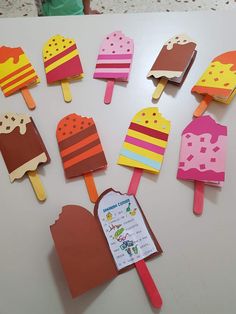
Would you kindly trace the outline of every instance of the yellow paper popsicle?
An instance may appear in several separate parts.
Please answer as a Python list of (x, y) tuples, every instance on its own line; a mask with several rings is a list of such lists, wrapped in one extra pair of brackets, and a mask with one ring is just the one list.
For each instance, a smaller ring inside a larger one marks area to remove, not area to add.
[(39, 78), (29, 60), (24, 52), (21, 47), (14, 48), (3, 46), (0, 49), (0, 85), (3, 92), (5, 96), (9, 96), (14, 93), (21, 90), (26, 87), (33, 84), (39, 83)]
[(229, 104), (235, 94), (236, 88), (236, 51), (230, 51), (220, 55), (213, 59), (213, 60), (210, 64), (206, 70), (197, 82), (192, 89), (192, 92), (195, 92), (199, 94), (208, 95), (212, 97), (213, 99), (226, 104)]
[(132, 120), (130, 125), (122, 147), (118, 161), (118, 164), (141, 169), (154, 173), (159, 173), (160, 171), (162, 162), (164, 157), (165, 149), (167, 145), (168, 137), (170, 130), (170, 121), (167, 120), (161, 115), (156, 107), (149, 107), (143, 109), (136, 114)]

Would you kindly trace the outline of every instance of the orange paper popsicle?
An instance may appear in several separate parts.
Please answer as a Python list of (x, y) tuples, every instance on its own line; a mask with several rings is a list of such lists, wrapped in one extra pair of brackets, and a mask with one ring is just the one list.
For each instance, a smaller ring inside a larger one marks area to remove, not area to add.
[(230, 51), (222, 54), (214, 58), (206, 70), (197, 82), (192, 89), (192, 91), (205, 96), (195, 111), (193, 115), (197, 117), (201, 116), (205, 111), (212, 100), (215, 100), (227, 104), (229, 104), (233, 98), (236, 92), (236, 51)]
[(43, 48), (43, 54), (46, 76), (48, 84), (59, 82), (61, 83), (64, 99), (67, 102), (71, 102), (72, 98), (68, 81), (74, 79), (81, 79), (84, 75), (79, 55), (76, 44), (74, 40), (70, 38), (66, 38), (60, 35), (55, 35), (49, 39)]
[(197, 52), (195, 49), (197, 44), (185, 34), (181, 34), (175, 36), (167, 41), (160, 52), (147, 76), (148, 78), (153, 77), (159, 79), (156, 89), (151, 97), (154, 99), (159, 99), (168, 81), (178, 85), (182, 84), (189, 71), (194, 60)]
[(92, 118), (83, 117), (74, 113), (65, 117), (59, 122), (56, 133), (58, 143), (66, 178), (69, 179), (83, 175), (85, 180), (91, 202), (96, 202), (98, 196), (95, 184), (93, 179), (92, 172), (106, 167), (107, 163), (99, 137), (95, 124)]
[(0, 86), (5, 96), (9, 96), (18, 91), (21, 92), (27, 105), (30, 110), (34, 109), (36, 105), (32, 97), (29, 92), (28, 87), (35, 84), (39, 83), (39, 78), (29, 60), (24, 52), (21, 47), (14, 48), (3, 46), (0, 49)]

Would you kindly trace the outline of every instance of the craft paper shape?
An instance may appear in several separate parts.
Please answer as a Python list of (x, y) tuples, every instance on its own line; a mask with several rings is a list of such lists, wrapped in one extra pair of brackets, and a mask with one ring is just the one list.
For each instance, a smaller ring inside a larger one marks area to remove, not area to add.
[(50, 227), (56, 250), (60, 260), (72, 297), (76, 297), (85, 292), (116, 277), (120, 273), (132, 268), (135, 262), (144, 258), (146, 260), (163, 252), (150, 228), (146, 219), (138, 202), (134, 196), (123, 194), (112, 189), (109, 189), (102, 193), (95, 205), (94, 212), (94, 216), (84, 208), (80, 206), (72, 205), (64, 206), (58, 220)]
[(93, 179), (92, 172), (97, 170), (106, 168), (107, 163), (96, 127), (92, 118), (80, 116), (74, 113), (66, 116), (58, 123), (56, 134), (63, 165), (66, 178), (69, 179), (80, 176), (84, 176), (89, 195), (92, 202), (96, 201), (98, 196)]
[(26, 114), (8, 113), (0, 114), (0, 149), (8, 171), (11, 183), (16, 179), (21, 179), (27, 173), (37, 197), (40, 201), (44, 201), (46, 199), (46, 195), (44, 189), (37, 173), (38, 165), (49, 162), (50, 158), (40, 135), (32, 118)]
[(154, 99), (159, 99), (168, 81), (174, 83), (178, 85), (182, 84), (189, 71), (197, 53), (196, 48), (196, 43), (190, 38), (186, 34), (181, 34), (175, 36), (167, 41), (162, 48), (153, 65), (147, 76), (148, 78), (153, 77), (159, 79), (156, 89), (151, 97)]
[(43, 48), (43, 56), (46, 75), (47, 83), (50, 84), (58, 82), (61, 83), (64, 99), (67, 102), (71, 102), (72, 98), (68, 81), (74, 79), (81, 79), (84, 75), (79, 55), (76, 44), (74, 40), (70, 38), (66, 38), (60, 35), (55, 35), (49, 39), (46, 43)]
[(94, 74), (94, 79), (107, 79), (107, 85), (104, 99), (104, 103), (108, 105), (111, 101), (115, 81), (121, 81), (128, 82), (131, 65), (133, 56), (134, 48), (133, 40), (127, 37), (120, 31), (115, 31), (106, 36), (102, 43), (100, 47), (96, 66)]
[(27, 88), (40, 82), (39, 78), (36, 73), (33, 67), (28, 58), (21, 47), (13, 48), (4, 46), (0, 46), (0, 86), (3, 92), (6, 97), (11, 95), (19, 91), (21, 92), (27, 105), (29, 109), (34, 109), (36, 105), (28, 89)]
[(227, 140), (227, 127), (223, 125), (216, 123), (214, 119), (207, 115), (208, 116), (203, 116), (193, 120), (183, 131), (180, 151), (179, 164), (177, 176), (178, 179), (195, 181), (195, 192), (194, 213), (198, 214), (202, 214), (204, 193), (203, 189), (205, 184), (217, 186), (222, 186), (225, 179), (226, 146)]
[(194, 86), (193, 85), (192, 91), (205, 96), (195, 111), (194, 116), (198, 117), (202, 115), (205, 111), (210, 102), (214, 99), (215, 100), (227, 104), (229, 104), (233, 98), (236, 92), (236, 51), (230, 51), (222, 54), (214, 58), (206, 70)]
[(162, 116), (157, 107), (147, 107), (137, 113), (132, 120), (119, 155), (118, 164), (135, 168), (134, 169), (134, 175), (130, 184), (133, 185), (132, 194), (136, 194), (140, 178), (143, 170), (156, 174), (160, 172), (161, 167), (167, 143), (170, 130), (170, 121), (167, 120)]

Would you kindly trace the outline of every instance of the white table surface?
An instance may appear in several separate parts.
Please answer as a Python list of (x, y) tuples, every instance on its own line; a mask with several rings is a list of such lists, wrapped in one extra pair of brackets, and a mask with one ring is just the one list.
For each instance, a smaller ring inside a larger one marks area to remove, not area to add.
[[(66, 183), (55, 136), (57, 122), (65, 115), (73, 112), (93, 117), (99, 131), (109, 165), (107, 170), (98, 172), (94, 175), (99, 193), (110, 187), (126, 193), (132, 173), (131, 169), (116, 165), (117, 157), (129, 124), (134, 114), (143, 107), (157, 105), (152, 103), (151, 97), (154, 87), (152, 81), (145, 78), (147, 73), (163, 44), (169, 38), (178, 33), (186, 33), (198, 43), (198, 54), (191, 70), (181, 90), (169, 84), (158, 104), (160, 111), (172, 121), (172, 128), (162, 169), (160, 175), (143, 174), (137, 195), (150, 224), (164, 251), (163, 255), (148, 262), (148, 266), (158, 286), (163, 299), (162, 314), (234, 314), (236, 306), (235, 249), (236, 227), (235, 193), (236, 177), (235, 161), (236, 157), (236, 99), (228, 106), (213, 102), (207, 112), (219, 122), (228, 125), (229, 143), (225, 186), (221, 189), (210, 187), (205, 188), (205, 207), (203, 216), (197, 217), (192, 214), (193, 184), (176, 180), (178, 157), (182, 129), (190, 122), (193, 111), (201, 97), (196, 97), (189, 92), (191, 88), (213, 57), (223, 52), (235, 49), (235, 12), (202, 12), (88, 16), (82, 17), (0, 19), (0, 45), (22, 46), (42, 79), (41, 83), (31, 91), (38, 105), (32, 115), (47, 147), (52, 160), (50, 164), (40, 168), (39, 172), (48, 195), (47, 201), (41, 204), (37, 201), (27, 178), (11, 184), (2, 158), (0, 158), (0, 214), (0, 314), (85, 314), (159, 313), (150, 306), (136, 271), (132, 270), (72, 301), (54, 246), (49, 228), (58, 216), (64, 204), (79, 204), (93, 211), (93, 206), (89, 201), (83, 177)], [(135, 43), (135, 53), (130, 81), (126, 87), (122, 84), (115, 86), (112, 104), (108, 107), (103, 104), (105, 82), (92, 79), (98, 49), (104, 35), (115, 30), (123, 30), (126, 35), (132, 37)], [(73, 102), (69, 104), (64, 103), (60, 87), (47, 87), (41, 55), (42, 44), (52, 35), (58, 33), (76, 39), (85, 73), (83, 81), (72, 84)], [(0, 93), (1, 112), (15, 111), (29, 113), (20, 94), (6, 98)]]

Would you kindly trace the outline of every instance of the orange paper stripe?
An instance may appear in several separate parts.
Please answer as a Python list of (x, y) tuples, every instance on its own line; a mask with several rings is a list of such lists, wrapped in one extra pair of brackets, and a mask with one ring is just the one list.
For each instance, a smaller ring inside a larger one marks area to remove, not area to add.
[(8, 82), (6, 85), (2, 85), (2, 88), (3, 90), (20, 81), (30, 75), (34, 73), (35, 72), (32, 68), (30, 71), (25, 73), (26, 74), (23, 74), (17, 78), (12, 81)]
[(64, 163), (64, 169), (66, 169), (74, 165), (79, 162), (95, 155), (103, 151), (102, 148), (101, 144), (98, 144), (98, 145), (81, 154), (65, 162)]
[(61, 152), (61, 157), (64, 157), (69, 154), (72, 153), (78, 149), (79, 149), (92, 142), (98, 138), (98, 134), (96, 133), (95, 133), (91, 135), (75, 144), (67, 148), (62, 151)]
[(4, 83), (4, 82), (12, 77), (28, 68), (32, 66), (31, 65), (29, 62), (28, 64), (20, 68), (4, 77), (0, 80), (0, 84)]
[(17, 86), (11, 90), (10, 90), (6, 93), (3, 94), (6, 96), (8, 96), (21, 89), (22, 88), (27, 86), (29, 82), (30, 83), (36, 83), (37, 81), (37, 76), (34, 77), (28, 80)]

